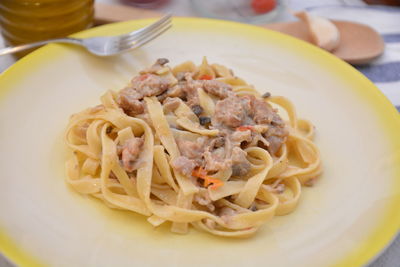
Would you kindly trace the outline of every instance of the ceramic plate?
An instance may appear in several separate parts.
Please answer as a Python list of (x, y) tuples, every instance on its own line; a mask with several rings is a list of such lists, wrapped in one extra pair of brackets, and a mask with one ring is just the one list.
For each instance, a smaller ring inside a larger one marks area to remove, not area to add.
[[(65, 45), (49, 45), (24, 58), (0, 76), (0, 149), (0, 249), (11, 260), (23, 266), (45, 265), (51, 266), (271, 266), (359, 266), (371, 261), (394, 237), (400, 224), (400, 121), (397, 112), (379, 90), (355, 69), (327, 53), (301, 41), (254, 26), (206, 19), (179, 18), (174, 20), (174, 28), (141, 49), (112, 58), (101, 58), (90, 55), (81, 48)], [(66, 186), (64, 179), (65, 146), (62, 137), (70, 115), (98, 102), (100, 95), (109, 89), (120, 89), (140, 70), (161, 57), (169, 58), (172, 66), (187, 60), (199, 63), (204, 55), (210, 62), (223, 64), (233, 69), (237, 75), (255, 86), (260, 91), (269, 91), (274, 95), (285, 95), (294, 102), (299, 116), (311, 120), (316, 126), (316, 142), (320, 149), (325, 172), (313, 188), (304, 188), (299, 207), (291, 214), (275, 218), (264, 225), (256, 235), (248, 239), (232, 239), (216, 237), (193, 230), (187, 235), (172, 234), (167, 226), (155, 229), (140, 215), (110, 209), (97, 200), (79, 195)], [(151, 20), (141, 20), (104, 26), (78, 34), (79, 37), (120, 34), (148, 25)]]

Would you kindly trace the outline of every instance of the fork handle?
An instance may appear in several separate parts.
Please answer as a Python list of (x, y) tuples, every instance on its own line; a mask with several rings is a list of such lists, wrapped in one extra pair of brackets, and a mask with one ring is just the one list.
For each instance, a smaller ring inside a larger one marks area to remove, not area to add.
[(33, 43), (26, 44), (12, 47), (6, 47), (2, 49), (0, 49), (0, 56), (8, 54), (10, 54), (30, 49), (51, 43), (69, 43), (81, 45), (82, 44), (82, 40), (74, 38), (56, 38), (58, 39), (53, 39), (41, 41)]

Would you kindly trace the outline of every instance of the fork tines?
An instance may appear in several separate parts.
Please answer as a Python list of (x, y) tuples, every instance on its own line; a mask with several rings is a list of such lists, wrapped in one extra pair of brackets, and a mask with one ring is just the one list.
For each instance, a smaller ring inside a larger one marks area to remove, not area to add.
[(171, 14), (167, 14), (157, 21), (150, 25), (141, 29), (132, 32), (127, 34), (120, 37), (118, 44), (118, 48), (123, 51), (124, 50), (132, 49), (140, 47), (154, 39), (169, 29), (172, 25), (172, 19), (171, 21), (172, 16)]

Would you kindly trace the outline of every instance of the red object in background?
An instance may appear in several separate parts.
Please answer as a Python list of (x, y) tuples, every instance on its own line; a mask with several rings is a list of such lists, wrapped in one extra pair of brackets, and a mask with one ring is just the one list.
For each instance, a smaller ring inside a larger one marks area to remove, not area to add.
[(276, 1), (274, 0), (252, 0), (251, 5), (255, 13), (261, 14), (266, 13), (273, 10), (276, 6)]
[(144, 8), (156, 8), (168, 2), (168, 0), (122, 0), (122, 2), (126, 4)]
[(400, 0), (365, 0), (363, 1), (367, 3), (367, 4), (374, 5), (381, 5), (396, 6), (400, 6)]

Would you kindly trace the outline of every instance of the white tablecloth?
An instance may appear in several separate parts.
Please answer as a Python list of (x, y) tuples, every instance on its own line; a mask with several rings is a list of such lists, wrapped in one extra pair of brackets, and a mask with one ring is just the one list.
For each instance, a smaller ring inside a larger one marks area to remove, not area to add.
[[(357, 68), (374, 82), (400, 111), (400, 9), (394, 9), (385, 7), (377, 8), (367, 7), (361, 0), (287, 0), (286, 2), (290, 9), (295, 10), (306, 9), (312, 13), (335, 19), (349, 20), (353, 20), (370, 25), (383, 35), (386, 45), (386, 50), (384, 55), (370, 65)], [(400, 235), (394, 241), (374, 262), (370, 264), (370, 267), (385, 267), (400, 266)], [(166, 4), (158, 9), (175, 15), (190, 16), (196, 16), (190, 5), (190, 2), (186, 0), (171, 0)], [(0, 73), (15, 62), (11, 56), (0, 57)], [(8, 267), (13, 266), (9, 263), (0, 254), (0, 266)], [(109, 3), (118, 3), (121, 1), (115, 0), (97, 0), (98, 2)], [(0, 47), (4, 46), (0, 35)]]

